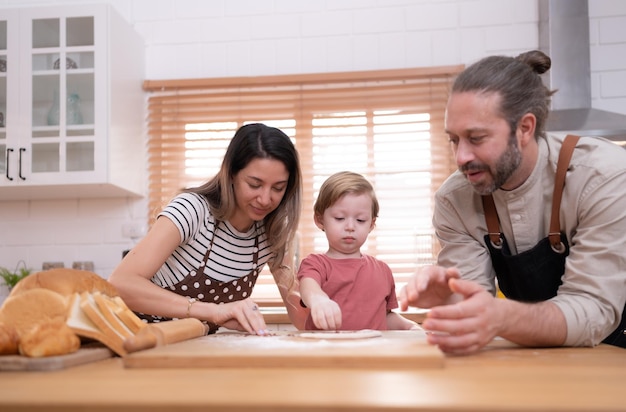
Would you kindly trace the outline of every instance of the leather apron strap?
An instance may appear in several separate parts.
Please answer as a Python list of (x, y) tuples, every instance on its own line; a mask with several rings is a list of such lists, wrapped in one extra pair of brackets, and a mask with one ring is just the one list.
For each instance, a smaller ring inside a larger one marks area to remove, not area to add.
[(552, 247), (556, 250), (561, 249), (560, 226), (559, 215), (563, 189), (564, 190), (566, 173), (569, 166), (572, 155), (580, 136), (574, 135), (567, 135), (563, 143), (559, 153), (553, 196), (549, 237)]
[[(559, 153), (554, 187), (549, 234), (549, 239), (552, 247), (557, 251), (563, 249), (560, 234), (560, 220), (559, 216), (562, 194), (564, 187), (566, 174), (572, 155), (580, 136), (574, 135), (567, 135), (563, 142), (562, 146)], [(482, 196), (482, 200), (489, 237), (494, 246), (501, 246), (502, 242), (502, 235), (496, 208), (492, 194)]]
[(491, 242), (494, 247), (502, 247), (502, 235), (500, 231), (499, 219), (497, 213), (494, 201), (491, 194), (482, 196), (483, 210), (484, 208), (486, 222), (488, 230), (488, 234)]

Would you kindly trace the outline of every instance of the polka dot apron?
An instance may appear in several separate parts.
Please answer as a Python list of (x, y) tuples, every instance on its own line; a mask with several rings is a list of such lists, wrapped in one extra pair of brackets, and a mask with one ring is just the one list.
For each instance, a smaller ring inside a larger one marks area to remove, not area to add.
[[(259, 248), (258, 229), (255, 222), (256, 233), (254, 242), (252, 268), (249, 274), (245, 276), (231, 281), (223, 282), (212, 278), (204, 273), (213, 244), (214, 238), (219, 226), (220, 222), (216, 221), (214, 234), (209, 246), (200, 265), (196, 270), (191, 272), (178, 283), (168, 288), (172, 291), (188, 298), (195, 298), (199, 301), (220, 304), (234, 302), (248, 298), (251, 294), (259, 274), (258, 259)], [(148, 322), (157, 322), (171, 320), (170, 318), (160, 316), (137, 313), (140, 318)], [(218, 329), (219, 325), (209, 322), (205, 322), (209, 327), (209, 334), (215, 333)]]

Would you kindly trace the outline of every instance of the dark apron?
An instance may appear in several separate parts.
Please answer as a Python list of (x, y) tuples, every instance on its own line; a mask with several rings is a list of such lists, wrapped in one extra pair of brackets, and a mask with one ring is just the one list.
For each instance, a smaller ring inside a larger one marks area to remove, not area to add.
[(500, 246), (493, 245), (487, 234), (485, 240), (490, 253), (493, 267), (496, 273), (499, 288), (507, 298), (525, 302), (535, 302), (544, 301), (556, 296), (558, 288), (562, 283), (561, 279), (564, 272), (565, 259), (569, 252), (566, 236), (561, 235), (566, 249), (561, 253), (553, 250), (547, 236), (531, 249), (516, 255), (512, 255), (505, 239), (503, 238)]
[[(248, 298), (251, 294), (259, 274), (258, 259), (259, 246), (258, 235), (258, 227), (254, 247), (252, 269), (248, 275), (228, 282), (222, 282), (212, 278), (204, 273), (213, 244), (213, 241), (220, 222), (216, 221), (214, 233), (209, 246), (200, 265), (196, 270), (191, 272), (179, 282), (168, 288), (173, 292), (188, 298), (195, 298), (199, 301), (221, 304), (233, 302)], [(156, 322), (172, 320), (172, 318), (136, 313), (142, 319), (148, 322)], [(215, 333), (218, 329), (219, 325), (209, 322), (205, 322), (209, 327), (209, 334)]]
[[(524, 302), (535, 302), (544, 301), (556, 296), (559, 287), (562, 283), (562, 279), (565, 269), (565, 260), (569, 253), (569, 245), (565, 234), (560, 231), (559, 215), (560, 205), (565, 176), (572, 152), (578, 140), (577, 136), (569, 136), (565, 139), (559, 158), (553, 196), (552, 212), (549, 236), (541, 240), (532, 249), (512, 256), (506, 240), (500, 231), (499, 223), (492, 195), (482, 197), (484, 211), (489, 233), (485, 237), (485, 242), (489, 251), (500, 290), (507, 298)], [(602, 342), (621, 347), (626, 347), (626, 308), (625, 306), (620, 325)]]

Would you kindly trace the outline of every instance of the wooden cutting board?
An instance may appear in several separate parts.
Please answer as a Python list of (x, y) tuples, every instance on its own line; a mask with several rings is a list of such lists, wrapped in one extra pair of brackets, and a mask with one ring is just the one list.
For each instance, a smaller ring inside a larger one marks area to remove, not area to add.
[(36, 358), (31, 358), (19, 355), (10, 355), (0, 356), (0, 371), (48, 371), (64, 369), (75, 366), (110, 358), (114, 355), (112, 351), (104, 346), (95, 345), (93, 346), (82, 347), (76, 352), (65, 355)]
[(354, 340), (328, 340), (306, 339), (297, 336), (297, 332), (279, 332), (272, 336), (259, 336), (235, 332), (220, 333), (133, 353), (122, 357), (126, 368), (215, 368), (226, 367), (230, 368), (271, 367), (350, 368), (382, 369), (395, 370), (425, 368), (442, 368), (444, 364), (444, 355), (439, 349), (426, 343), (424, 333), (420, 331), (387, 331), (379, 337)]

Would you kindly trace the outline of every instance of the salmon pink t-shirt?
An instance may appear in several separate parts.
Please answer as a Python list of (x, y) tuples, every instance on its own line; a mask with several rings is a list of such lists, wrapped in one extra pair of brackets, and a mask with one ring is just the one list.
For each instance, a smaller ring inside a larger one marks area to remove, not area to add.
[[(395, 289), (395, 283), (391, 270), (387, 264), (369, 255), (363, 255), (359, 258), (334, 259), (322, 254), (311, 254), (302, 260), (298, 274), (299, 280), (305, 277), (314, 279), (328, 296), (339, 305), (342, 313), (342, 330), (359, 330), (364, 329), (387, 330), (387, 312), (398, 307)], [(304, 327), (308, 330), (317, 330), (310, 315)]]

